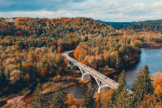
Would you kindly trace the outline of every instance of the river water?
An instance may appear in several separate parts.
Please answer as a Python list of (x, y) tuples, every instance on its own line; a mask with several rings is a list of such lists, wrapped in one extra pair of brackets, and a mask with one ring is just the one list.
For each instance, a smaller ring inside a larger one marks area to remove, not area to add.
[[(140, 66), (144, 66), (147, 63), (148, 66), (150, 71), (150, 75), (151, 75), (155, 72), (161, 71), (162, 73), (162, 55), (160, 53), (162, 50), (162, 48), (141, 48), (142, 55), (141, 53), (140, 57), (141, 57), (139, 62), (130, 66), (125, 68), (126, 74), (126, 86), (129, 90), (131, 84), (135, 82), (134, 81), (136, 77), (137, 72), (139, 72), (139, 70)], [(68, 93), (73, 94), (75, 98), (82, 99), (85, 94), (86, 90), (87, 92), (88, 86), (87, 84), (81, 84), (65, 89), (65, 92)], [(94, 79), (91, 84), (93, 89), (94, 89), (96, 93), (97, 91), (97, 87), (98, 87), (96, 82), (95, 81)], [(120, 74), (121, 73), (118, 73), (114, 74), (113, 74), (109, 76), (110, 78), (114, 79), (114, 76), (115, 75), (119, 76)], [(50, 101), (51, 99), (52, 101), (53, 95), (53, 94), (49, 94), (48, 96)], [(114, 80), (118, 81), (118, 79), (116, 79)]]
[[(142, 55), (141, 53), (140, 57), (140, 61), (137, 63), (125, 68), (126, 76), (126, 86), (129, 90), (130, 88), (130, 84), (131, 86), (132, 82), (133, 84), (136, 77), (137, 72), (139, 72), (139, 70), (140, 66), (144, 66), (147, 62), (148, 68), (149, 66), (150, 75), (151, 75), (156, 72), (161, 71), (162, 73), (162, 55), (160, 54), (162, 50), (162, 46), (161, 48), (141, 48)], [(74, 98), (81, 99), (83, 99), (84, 96), (87, 90), (88, 90), (89, 84), (78, 84), (78, 85), (71, 87), (65, 89), (65, 92), (68, 93), (73, 94), (74, 96)], [(97, 92), (98, 85), (97, 84), (95, 80), (92, 80), (91, 85), (94, 91)], [(54, 96), (53, 93), (51, 93), (46, 96), (48, 96), (48, 100), (50, 101), (52, 100)], [(119, 75), (121, 74), (119, 73), (114, 73), (116, 74), (112, 74), (107, 77), (109, 77), (113, 79), (114, 79), (114, 75), (120, 76)], [(2, 106), (6, 103), (4, 102), (2, 103), (0, 103), (0, 106)], [(118, 81), (117, 77), (115, 80), (116, 81)]]

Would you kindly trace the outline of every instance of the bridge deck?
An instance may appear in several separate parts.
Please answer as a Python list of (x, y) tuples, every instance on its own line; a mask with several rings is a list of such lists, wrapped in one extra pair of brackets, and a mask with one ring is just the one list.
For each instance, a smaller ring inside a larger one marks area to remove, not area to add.
[[(80, 62), (68, 56), (69, 53), (74, 52), (74, 50), (72, 51), (68, 51), (64, 53), (63, 54), (64, 58), (65, 57), (71, 62), (75, 65), (79, 67), (87, 72), (95, 77), (101, 81), (105, 84), (112, 88), (117, 88), (118, 87), (118, 83), (106, 76), (97, 71), (92, 68), (87, 66)], [(128, 89), (128, 92), (131, 93), (132, 93), (132, 91)]]

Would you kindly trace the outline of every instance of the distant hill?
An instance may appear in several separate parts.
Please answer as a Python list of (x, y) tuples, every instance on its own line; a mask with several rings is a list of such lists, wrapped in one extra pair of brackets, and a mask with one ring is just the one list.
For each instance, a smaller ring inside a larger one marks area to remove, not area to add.
[(162, 32), (162, 20), (150, 20), (146, 21), (134, 22), (107, 22), (99, 21), (98, 19), (98, 21), (112, 26), (113, 28), (117, 29), (121, 29), (128, 30), (126, 29), (133, 30), (134, 30), (138, 32), (139, 31), (152, 31), (156, 33), (157, 32)]

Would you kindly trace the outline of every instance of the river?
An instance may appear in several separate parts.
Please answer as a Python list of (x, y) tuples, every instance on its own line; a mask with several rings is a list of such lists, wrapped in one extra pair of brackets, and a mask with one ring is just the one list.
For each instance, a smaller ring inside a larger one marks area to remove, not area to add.
[[(150, 75), (154, 73), (155, 72), (161, 71), (162, 73), (162, 55), (160, 53), (162, 50), (162, 48), (141, 48), (142, 55), (141, 53), (140, 57), (141, 57), (139, 62), (130, 66), (125, 68), (126, 76), (126, 86), (129, 90), (130, 88), (130, 84), (131, 86), (132, 82), (133, 84), (136, 77), (137, 72), (139, 72), (139, 70), (140, 66), (144, 66), (146, 63), (148, 66), (150, 71)], [(66, 89), (65, 90), (66, 93), (70, 93), (74, 95), (75, 98), (82, 99), (85, 94), (86, 90), (88, 89), (88, 85), (86, 84), (79, 84), (81, 85), (77, 85)], [(94, 79), (91, 84), (92, 86), (92, 87), (95, 91), (96, 93), (97, 91), (97, 84)], [(121, 74), (119, 73), (115, 73), (117, 74), (113, 74), (109, 76), (109, 77), (113, 79), (114, 77), (112, 76), (116, 75), (118, 76)], [(52, 100), (53, 96), (53, 94), (49, 94), (48, 96), (49, 100)], [(118, 81), (118, 79), (115, 80)]]
[[(162, 73), (162, 55), (159, 53), (162, 51), (162, 47), (160, 48), (141, 48), (142, 55), (141, 53), (140, 57), (141, 57), (139, 62), (130, 66), (125, 68), (126, 74), (126, 86), (129, 90), (130, 88), (130, 86), (134, 81), (136, 77), (137, 72), (139, 72), (139, 70), (140, 66), (144, 66), (147, 63), (148, 66), (150, 71), (150, 75), (151, 75), (155, 72), (161, 71)], [(78, 84), (78, 85), (71, 87), (65, 89), (65, 92), (68, 93), (73, 94), (74, 96), (74, 98), (81, 99), (83, 99), (83, 97), (88, 89), (88, 84)], [(91, 84), (94, 91), (97, 92), (97, 88), (98, 86), (95, 80), (92, 80)], [(48, 96), (48, 100), (52, 100), (54, 96), (53, 93), (51, 93), (46, 96)], [(116, 73), (114, 74), (112, 74), (107, 77), (109, 77), (113, 79), (115, 75), (119, 76), (120, 74), (121, 73)], [(117, 77), (115, 80), (118, 81)]]

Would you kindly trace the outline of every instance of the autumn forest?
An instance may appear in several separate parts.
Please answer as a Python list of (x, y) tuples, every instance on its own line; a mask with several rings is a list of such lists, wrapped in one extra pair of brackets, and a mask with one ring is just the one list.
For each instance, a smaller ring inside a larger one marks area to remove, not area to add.
[[(162, 31), (161, 26), (162, 20), (146, 22), (136, 22), (123, 25), (107, 22), (98, 21), (91, 18), (80, 17), (72, 18), (64, 17), (47, 19), (49, 18), (13, 17), (11, 18), (0, 18), (0, 104), (2, 108), (162, 108), (162, 77), (151, 76), (148, 65), (147, 64), (139, 69), (139, 71), (136, 76), (135, 82), (130, 87), (133, 93), (129, 94), (126, 89), (125, 68), (140, 61), (141, 48), (153, 46), (158, 47), (162, 45)], [(117, 89), (110, 88), (108, 91), (99, 93), (95, 92), (90, 85), (82, 99), (76, 99), (71, 93), (65, 93), (64, 89), (77, 85), (90, 83), (92, 81), (88, 79), (81, 81), (81, 73), (71, 69), (67, 66), (68, 60), (62, 56), (62, 52), (74, 50), (69, 56), (86, 65), (96, 70), (105, 75), (120, 73), (118, 80), (119, 85)], [(16, 97), (20, 98), (22, 96), (21, 100), (7, 104), (9, 99)], [(50, 93), (54, 93), (53, 99), (50, 102), (46, 96)]]

